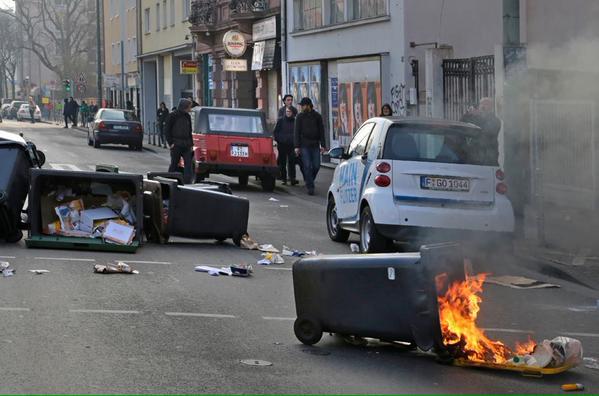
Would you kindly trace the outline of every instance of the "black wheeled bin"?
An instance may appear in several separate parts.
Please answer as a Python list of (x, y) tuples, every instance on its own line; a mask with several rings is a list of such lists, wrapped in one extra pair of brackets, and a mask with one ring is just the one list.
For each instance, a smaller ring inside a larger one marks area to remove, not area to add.
[(36, 156), (35, 149), (21, 137), (17, 135), (0, 131), (0, 240), (4, 240), (11, 243), (18, 242), (22, 237), (22, 226), (21, 214), (29, 191), (30, 177), (30, 168), (41, 165), (35, 162)]
[(154, 181), (160, 182), (162, 199), (165, 204), (168, 213), (166, 223), (163, 231), (165, 240), (172, 236), (195, 239), (214, 239), (222, 241), (230, 238), (239, 246), (242, 237), (247, 233), (249, 213), (249, 200), (226, 193), (220, 192), (223, 188), (221, 184), (209, 184), (201, 183), (189, 185), (180, 185), (177, 180), (161, 177), (155, 177)]
[(420, 252), (408, 253), (363, 255), (323, 256), (299, 260), (293, 267), (293, 279), (297, 318), (294, 325), (295, 336), (304, 344), (312, 345), (320, 341), (323, 332), (336, 333), (343, 335), (375, 338), (387, 341), (397, 341), (415, 344), (423, 350), (434, 349), (439, 356), (447, 354), (442, 339), (437, 300), (438, 295), (444, 294), (447, 286), (451, 282), (465, 279), (464, 259), (459, 245), (451, 244), (422, 246)]
[[(143, 239), (143, 175), (121, 174), (102, 172), (80, 172), (70, 171), (33, 169), (31, 173), (31, 188), (29, 196), (28, 208), (31, 227), (26, 245), (31, 248), (49, 248), (87, 250), (133, 253), (141, 246)], [(60, 198), (60, 190), (67, 190), (71, 192), (70, 197), (75, 197), (84, 201), (86, 209), (100, 207), (107, 202), (109, 196), (118, 192), (127, 194), (131, 197), (129, 203), (135, 216), (135, 237), (130, 245), (109, 243), (101, 238), (94, 238), (54, 235), (49, 234), (47, 230), (49, 222), (56, 221), (55, 207), (68, 201), (73, 198)]]

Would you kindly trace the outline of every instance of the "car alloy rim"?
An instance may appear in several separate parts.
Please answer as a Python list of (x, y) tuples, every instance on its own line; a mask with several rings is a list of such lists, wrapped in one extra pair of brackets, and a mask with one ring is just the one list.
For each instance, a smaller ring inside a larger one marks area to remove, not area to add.
[(369, 249), (370, 239), (371, 225), (371, 221), (370, 216), (367, 216), (362, 227), (362, 233), (361, 238), (363, 250), (366, 251)]
[(330, 211), (329, 218), (329, 226), (332, 234), (335, 235), (337, 234), (338, 224), (338, 219), (336, 211), (336, 206), (333, 202), (333, 206)]

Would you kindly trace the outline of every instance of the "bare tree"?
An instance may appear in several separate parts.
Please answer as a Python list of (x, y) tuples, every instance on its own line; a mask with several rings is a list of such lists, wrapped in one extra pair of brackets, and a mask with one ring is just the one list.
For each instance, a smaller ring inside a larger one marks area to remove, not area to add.
[(0, 13), (12, 18), (20, 30), (20, 36), (18, 42), (20, 48), (33, 52), (45, 67), (57, 74), (60, 79), (74, 78), (78, 73), (89, 69), (87, 64), (90, 40), (93, 34), (94, 25), (90, 23), (90, 0), (70, 0), (66, 1), (48, 0), (33, 0), (29, 2), (17, 2), (19, 9), (15, 12), (0, 9)]
[(13, 18), (0, 14), (0, 37), (2, 38), (0, 41), (0, 96), (4, 95), (10, 96), (8, 87), (11, 86), (12, 90), (12, 97), (15, 97), (16, 92), (15, 83), (16, 72), (19, 50), (17, 43), (16, 27)]

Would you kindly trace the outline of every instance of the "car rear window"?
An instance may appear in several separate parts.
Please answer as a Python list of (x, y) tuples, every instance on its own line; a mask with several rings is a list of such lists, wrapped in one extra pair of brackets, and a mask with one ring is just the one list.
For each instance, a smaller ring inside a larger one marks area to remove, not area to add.
[(262, 118), (258, 115), (223, 114), (213, 113), (208, 115), (208, 128), (210, 132), (232, 133), (255, 134), (263, 134), (265, 133), (263, 125)]
[(388, 131), (383, 152), (384, 159), (411, 161), (496, 166), (498, 162), (497, 153), (497, 141), (482, 135), (482, 131), (467, 128), (425, 125), (407, 125), (392, 125)]
[(135, 115), (131, 112), (115, 110), (103, 110), (103, 111), (100, 117), (101, 120), (110, 121), (136, 121)]

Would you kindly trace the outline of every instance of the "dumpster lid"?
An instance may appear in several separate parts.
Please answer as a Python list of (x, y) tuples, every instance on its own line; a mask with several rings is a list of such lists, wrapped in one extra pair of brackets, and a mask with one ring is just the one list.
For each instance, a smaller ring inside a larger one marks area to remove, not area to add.
[(20, 136), (16, 134), (0, 130), (0, 145), (5, 144), (17, 144), (23, 146), (25, 149), (27, 146), (27, 142)]

